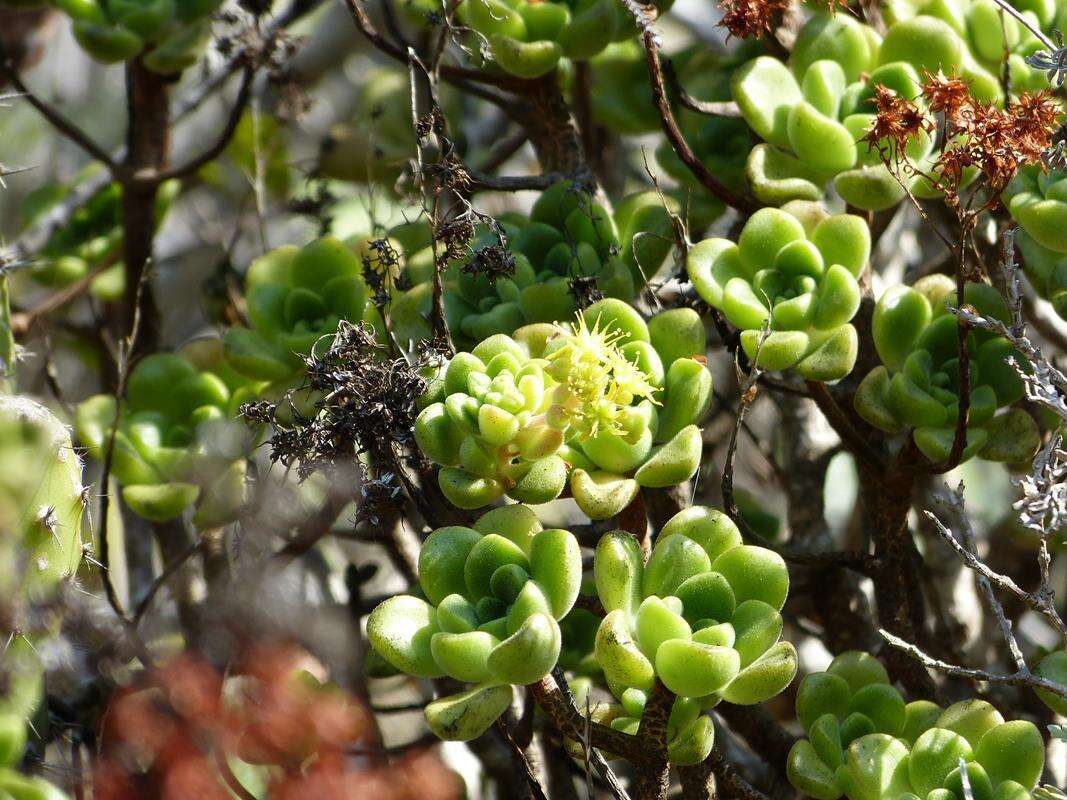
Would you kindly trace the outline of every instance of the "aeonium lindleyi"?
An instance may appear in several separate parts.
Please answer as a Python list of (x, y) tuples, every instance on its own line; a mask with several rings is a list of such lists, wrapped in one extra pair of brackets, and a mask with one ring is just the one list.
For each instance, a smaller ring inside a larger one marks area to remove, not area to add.
[(689, 276), (701, 298), (722, 312), (728, 322), (741, 330), (741, 343), (747, 355), (767, 371), (791, 369), (808, 380), (827, 381), (843, 378), (852, 371), (858, 352), (858, 336), (851, 322), (861, 304), (858, 278), (869, 258), (871, 243), (867, 223), (851, 213), (830, 215), (805, 203), (805, 213), (789, 213), (802, 207), (794, 204), (781, 209), (761, 208), (745, 224), (736, 243), (718, 237), (700, 242), (690, 250), (686, 265)]
[(367, 621), (368, 638), (378, 654), (399, 671), (427, 679), (446, 676), (475, 686), (462, 693), (438, 699), (426, 708), (426, 717), (432, 731), (443, 739), (468, 740), (481, 734), (512, 702), (511, 686), (534, 683), (549, 673), (557, 663), (561, 648), (559, 621), (571, 610), (578, 594), (582, 576), (581, 553), (576, 539), (565, 529), (544, 529), (532, 511), (524, 505), (507, 505), (484, 513), (471, 528), (455, 526), (436, 529), (425, 541), (419, 554), (419, 586), (425, 599), (407, 594), (390, 597), (373, 611)]
[[(872, 324), (875, 347), (883, 363), (864, 378), (853, 401), (857, 412), (869, 423), (891, 434), (909, 431), (917, 447), (930, 461), (944, 461), (951, 453), (959, 412), (959, 378), (957, 319), (947, 308), (956, 304), (954, 280), (944, 275), (931, 275), (917, 281), (914, 287), (896, 286), (886, 291), (876, 304)], [(1024, 394), (1022, 381), (1007, 360), (1013, 351), (1010, 341), (978, 328), (968, 333), (969, 409), (963, 460), (975, 456), (994, 461), (1017, 462), (1030, 458), (1039, 445), (1040, 436), (1034, 419), (1021, 408), (1012, 407)], [(994, 287), (983, 283), (967, 283), (963, 301), (983, 315), (1009, 324), (1010, 315), (1003, 299)]]
[(789, 575), (782, 557), (763, 547), (744, 545), (736, 525), (721, 511), (705, 507), (692, 507), (679, 512), (664, 525), (646, 564), (637, 538), (622, 530), (605, 534), (596, 548), (594, 571), (597, 591), (606, 613), (597, 633), (594, 652), (610, 689), (624, 708), (613, 716), (611, 726), (635, 734), (648, 696), (657, 678), (676, 698), (668, 727), (668, 755), (674, 764), (693, 764), (705, 759), (713, 744), (714, 728), (706, 712), (721, 702), (749, 705), (762, 702), (778, 694), (790, 683), (797, 670), (796, 652), (791, 643), (779, 641), (783, 626), (780, 611), (788, 595)]
[(414, 430), (419, 445), (431, 459), (442, 466), (438, 482), (449, 501), (462, 508), (480, 508), (504, 496), (535, 505), (556, 499), (567, 487), (583, 512), (596, 519), (614, 516), (631, 502), (641, 487), (668, 487), (689, 479), (698, 468), (702, 441), (698, 424), (710, 405), (712, 380), (704, 360), (705, 334), (700, 318), (689, 308), (661, 312), (647, 323), (631, 305), (608, 298), (588, 307), (572, 325), (531, 324), (516, 331), (514, 337), (499, 334), (482, 341), (469, 353), (457, 353), (432, 384)]
[(913, 800), (917, 797), (932, 800), (1029, 800), (1044, 768), (1044, 743), (1036, 726), (1025, 720), (1007, 721), (992, 705), (980, 699), (963, 700), (944, 709), (926, 699), (906, 703), (879, 662), (867, 653), (852, 651), (837, 656), (825, 671), (805, 676), (797, 692), (796, 714), (808, 737), (797, 742), (788, 755), (787, 772), (790, 781), (799, 791), (818, 800)]

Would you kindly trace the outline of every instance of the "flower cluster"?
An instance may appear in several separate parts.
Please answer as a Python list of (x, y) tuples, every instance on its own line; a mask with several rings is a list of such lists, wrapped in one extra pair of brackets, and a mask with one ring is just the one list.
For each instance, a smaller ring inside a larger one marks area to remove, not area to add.
[(690, 507), (671, 518), (662, 528), (646, 564), (637, 539), (622, 530), (606, 534), (596, 548), (594, 570), (597, 592), (607, 613), (597, 630), (594, 654), (612, 693), (621, 701), (623, 709), (613, 715), (611, 726), (636, 734), (644, 706), (656, 678), (677, 697), (668, 730), (669, 756), (675, 764), (697, 764), (709, 754), (715, 731), (705, 712), (722, 701), (744, 705), (758, 704), (780, 693), (792, 680), (797, 670), (796, 651), (790, 643), (778, 641), (784, 626), (780, 612), (788, 593), (789, 579), (784, 560), (770, 549), (744, 545), (738, 529), (724, 513), (707, 507)]
[(393, 596), (377, 607), (368, 618), (368, 637), (377, 652), (399, 671), (422, 677), (448, 677), (476, 685), (466, 692), (436, 700), (426, 708), (426, 717), (431, 729), (443, 739), (469, 740), (483, 733), (512, 703), (511, 685), (531, 684), (548, 674), (557, 663), (562, 645), (559, 622), (571, 609), (577, 597), (582, 577), (582, 559), (577, 541), (567, 530), (543, 529), (535, 514), (524, 505), (509, 505), (484, 513), (471, 528), (455, 526), (437, 529), (424, 542), (419, 555), (419, 583), (426, 600), (407, 595)]
[[(935, 275), (919, 280), (914, 287), (894, 286), (885, 292), (876, 305), (872, 324), (875, 347), (883, 363), (864, 378), (855, 396), (855, 409), (868, 423), (893, 434), (910, 429), (917, 448), (935, 463), (945, 460), (951, 451), (957, 425), (959, 380), (957, 319), (947, 308), (955, 302), (955, 283), (945, 275)], [(976, 455), (987, 460), (1018, 462), (1033, 456), (1041, 439), (1034, 419), (1020, 408), (1010, 408), (998, 415), (997, 410), (1011, 405), (1023, 397), (1023, 385), (1013, 367), (1006, 362), (1013, 349), (1009, 341), (981, 329), (968, 333), (970, 401), (964, 460)], [(1001, 295), (988, 284), (968, 283), (963, 301), (986, 316), (1008, 323), (1009, 313)]]
[(699, 317), (689, 309), (670, 310), (654, 317), (647, 324), (629, 304), (608, 298), (590, 306), (573, 326), (533, 325), (517, 329), (514, 338), (499, 333), (478, 344), (471, 353), (458, 353), (447, 365), (440, 380), (431, 382), (427, 406), (416, 421), (415, 436), (422, 450), (441, 467), (439, 483), (448, 500), (462, 508), (482, 507), (504, 495), (536, 505), (557, 498), (569, 481), (572, 496), (587, 515), (596, 519), (614, 516), (633, 500), (641, 486), (666, 487), (685, 481), (697, 471), (701, 449), (699, 422), (711, 404), (711, 375), (703, 361), (705, 334)]
[(860, 292), (857, 280), (870, 254), (870, 236), (866, 223), (857, 215), (829, 215), (818, 209), (800, 218), (783, 209), (764, 208), (756, 212), (745, 224), (736, 244), (726, 239), (708, 239), (689, 250), (687, 271), (699, 295), (741, 330), (741, 343), (748, 356), (766, 370), (793, 369), (807, 379), (825, 381), (843, 378), (852, 370), (857, 356), (858, 336), (850, 322), (859, 308)]
[(801, 739), (790, 751), (787, 764), (788, 779), (799, 791), (818, 800), (897, 800), (914, 796), (950, 800), (963, 800), (968, 797), (990, 797), (1028, 800), (1044, 769), (1044, 743), (1036, 725), (1020, 720), (1007, 722), (993, 706), (983, 700), (965, 700), (943, 709), (926, 699), (906, 703), (890, 682), (882, 664), (866, 653), (851, 651), (837, 656), (825, 671), (806, 676), (799, 687), (796, 702), (797, 716), (809, 738)]

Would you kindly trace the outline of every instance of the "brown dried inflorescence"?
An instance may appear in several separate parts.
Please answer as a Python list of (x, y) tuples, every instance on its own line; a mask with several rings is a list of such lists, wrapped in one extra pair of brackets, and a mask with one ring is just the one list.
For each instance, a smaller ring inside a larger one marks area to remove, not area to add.
[(935, 74), (923, 69), (923, 75), (922, 94), (928, 104), (930, 111), (934, 113), (942, 113), (951, 121), (956, 120), (962, 108), (972, 101), (968, 82), (956, 77), (948, 77), (939, 69)]
[(880, 84), (874, 86), (874, 96), (871, 101), (875, 104), (876, 110), (875, 117), (867, 131), (860, 141), (867, 143), (869, 147), (881, 150), (889, 145), (901, 152), (909, 140), (923, 132), (932, 130), (932, 122), (916, 103), (901, 96), (894, 90)]
[(747, 38), (759, 37), (771, 32), (783, 12), (788, 6), (787, 0), (721, 0), (719, 7), (722, 12), (722, 18), (718, 25), (727, 29), (728, 37)]

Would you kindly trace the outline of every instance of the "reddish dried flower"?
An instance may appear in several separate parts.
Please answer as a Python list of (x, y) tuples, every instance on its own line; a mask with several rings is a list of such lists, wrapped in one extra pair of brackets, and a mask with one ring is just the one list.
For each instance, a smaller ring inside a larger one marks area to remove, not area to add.
[(913, 102), (901, 96), (895, 91), (878, 83), (874, 87), (874, 96), (871, 101), (876, 105), (876, 115), (867, 131), (860, 141), (867, 142), (869, 147), (881, 149), (887, 143), (895, 146), (899, 152), (907, 144), (908, 140), (931, 128), (931, 122), (924, 112)]
[(1023, 94), (1004, 109), (972, 100), (960, 106), (953, 123), (952, 137), (935, 166), (941, 184), (959, 188), (966, 167), (977, 167), (984, 177), (985, 187), (994, 198), (1003, 191), (1021, 167), (1043, 163), (1042, 156), (1051, 144), (1060, 112), (1058, 105), (1046, 91), (1035, 94)]
[(727, 38), (734, 37), (745, 39), (763, 36), (771, 32), (781, 14), (788, 6), (787, 0), (720, 0), (719, 7), (722, 12), (722, 18), (718, 25), (727, 29), (729, 34)]
[(931, 111), (935, 113), (944, 113), (949, 120), (956, 120), (961, 109), (964, 105), (972, 101), (968, 82), (956, 77), (948, 77), (939, 69), (935, 75), (924, 69), (923, 74), (922, 94), (926, 100)]

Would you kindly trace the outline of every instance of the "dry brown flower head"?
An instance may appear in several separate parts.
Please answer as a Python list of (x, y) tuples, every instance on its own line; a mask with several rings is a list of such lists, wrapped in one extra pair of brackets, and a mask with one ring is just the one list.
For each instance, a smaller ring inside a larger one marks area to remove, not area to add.
[(777, 20), (788, 5), (787, 0), (720, 0), (719, 7), (723, 14), (718, 26), (728, 29), (728, 37), (747, 38), (757, 38), (771, 32)]

